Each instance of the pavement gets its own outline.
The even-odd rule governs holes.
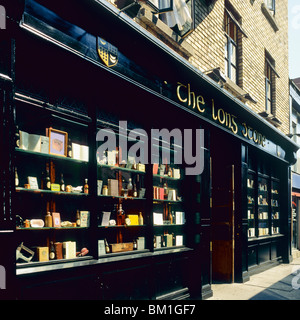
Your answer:
[[[294,258],[290,264],[281,264],[255,275],[250,276],[250,281],[243,283],[219,284],[212,284],[213,297],[206,299],[209,300],[300,300],[300,257],[298,258]]]

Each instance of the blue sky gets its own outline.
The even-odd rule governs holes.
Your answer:
[[[288,0],[289,6],[289,75],[291,79],[300,77],[300,0]]]

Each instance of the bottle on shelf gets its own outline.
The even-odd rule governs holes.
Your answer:
[[[72,144],[70,139],[68,139],[67,154],[68,157],[71,158],[72,158],[73,154],[72,149]]]
[[[173,177],[173,175],[172,170],[170,164],[168,167],[168,177]]]
[[[107,196],[108,194],[108,186],[107,185],[103,185],[102,194],[103,195]]]
[[[56,259],[56,254],[55,247],[53,241],[50,241],[50,246],[49,255],[49,259],[52,260]]]
[[[17,168],[15,168],[15,187],[18,187],[19,185],[19,179],[18,175]]]
[[[61,174],[60,187],[61,192],[62,191],[65,192],[65,184],[62,172]]]
[[[137,197],[138,195],[136,184],[134,184],[133,193],[133,197]]]
[[[47,212],[47,215],[45,217],[45,227],[52,227],[52,217],[50,212]]]
[[[80,216],[80,212],[81,211],[77,210],[76,215],[76,226],[79,227],[80,227],[81,223]]]
[[[137,250],[137,242],[135,238],[133,241],[133,250]]]
[[[173,224],[173,217],[171,212],[169,212],[169,218],[170,224]]]
[[[117,225],[124,225],[125,223],[125,212],[122,207],[122,204],[119,204],[119,208],[117,210]]]
[[[19,130],[18,125],[16,125],[15,130],[16,130],[15,133],[15,147],[19,148],[20,146],[20,134]]]
[[[144,220],[143,217],[142,212],[139,212],[138,221],[139,225],[143,225],[144,224]]]
[[[128,193],[128,197],[132,197],[133,195],[133,189],[132,180],[130,177],[129,180],[127,187]]]
[[[166,183],[165,182],[163,187],[164,189],[164,198],[165,200],[168,199],[168,188]]]
[[[110,249],[108,243],[106,239],[104,239],[105,243],[105,249],[106,253],[110,253]]]
[[[89,192],[89,190],[88,179],[85,179],[84,190],[84,194],[88,194]]]
[[[51,182],[50,177],[49,170],[47,167],[46,171],[45,184],[45,189],[47,190],[51,190]]]

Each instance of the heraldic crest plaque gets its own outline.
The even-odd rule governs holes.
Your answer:
[[[114,46],[99,37],[97,37],[97,49],[99,56],[104,63],[107,67],[111,67],[115,66],[118,62],[118,49]]]

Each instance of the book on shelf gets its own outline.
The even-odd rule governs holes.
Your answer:
[[[88,211],[80,211],[80,226],[83,227],[89,227],[90,225],[90,212]]]
[[[173,235],[169,234],[165,234],[164,236],[164,240],[166,247],[172,247],[173,245]]]
[[[98,254],[99,256],[104,255],[106,254],[105,243],[105,241],[103,240],[98,240]]]
[[[176,235],[175,240],[175,245],[178,246],[182,246],[183,244],[183,235]]]
[[[153,212],[153,224],[156,225],[163,225],[163,213],[161,213]]]
[[[154,163],[153,166],[153,174],[156,175],[158,174],[158,163]]]
[[[175,223],[180,225],[185,224],[185,213],[180,211],[176,211],[175,214]]]

